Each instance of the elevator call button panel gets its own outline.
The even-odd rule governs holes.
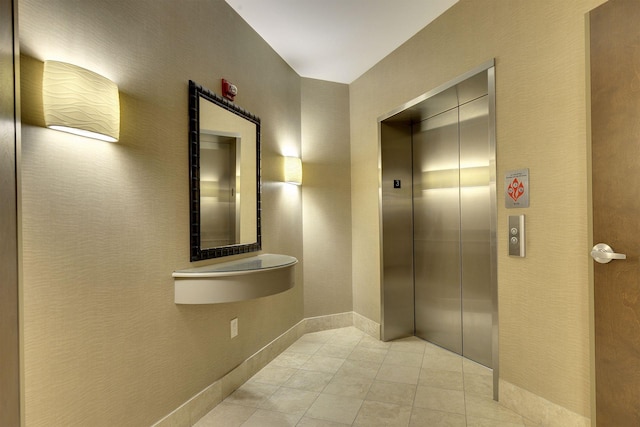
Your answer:
[[[525,215],[513,215],[509,217],[509,230],[508,234],[509,244],[509,256],[525,257]]]

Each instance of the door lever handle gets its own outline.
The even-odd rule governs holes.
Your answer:
[[[613,250],[608,244],[600,243],[595,245],[591,251],[591,255],[594,260],[599,263],[608,263],[615,259],[619,259],[621,260],[626,259],[626,254],[616,253]]]

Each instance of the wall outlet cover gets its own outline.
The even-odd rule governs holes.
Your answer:
[[[230,321],[230,337],[233,338],[237,336],[238,334],[238,318],[235,318]]]

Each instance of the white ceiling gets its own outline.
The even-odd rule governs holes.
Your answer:
[[[349,84],[410,38],[459,0],[226,0],[243,18],[298,74],[304,77]]]

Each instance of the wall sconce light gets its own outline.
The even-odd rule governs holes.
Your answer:
[[[300,158],[294,157],[284,157],[284,182],[293,184],[297,185],[301,185],[302,181],[302,163]]]
[[[45,61],[43,79],[43,104],[46,127],[53,129],[110,142],[115,142],[119,140],[120,114],[118,88],[115,83],[104,77],[91,71],[70,64],[54,61]]]

